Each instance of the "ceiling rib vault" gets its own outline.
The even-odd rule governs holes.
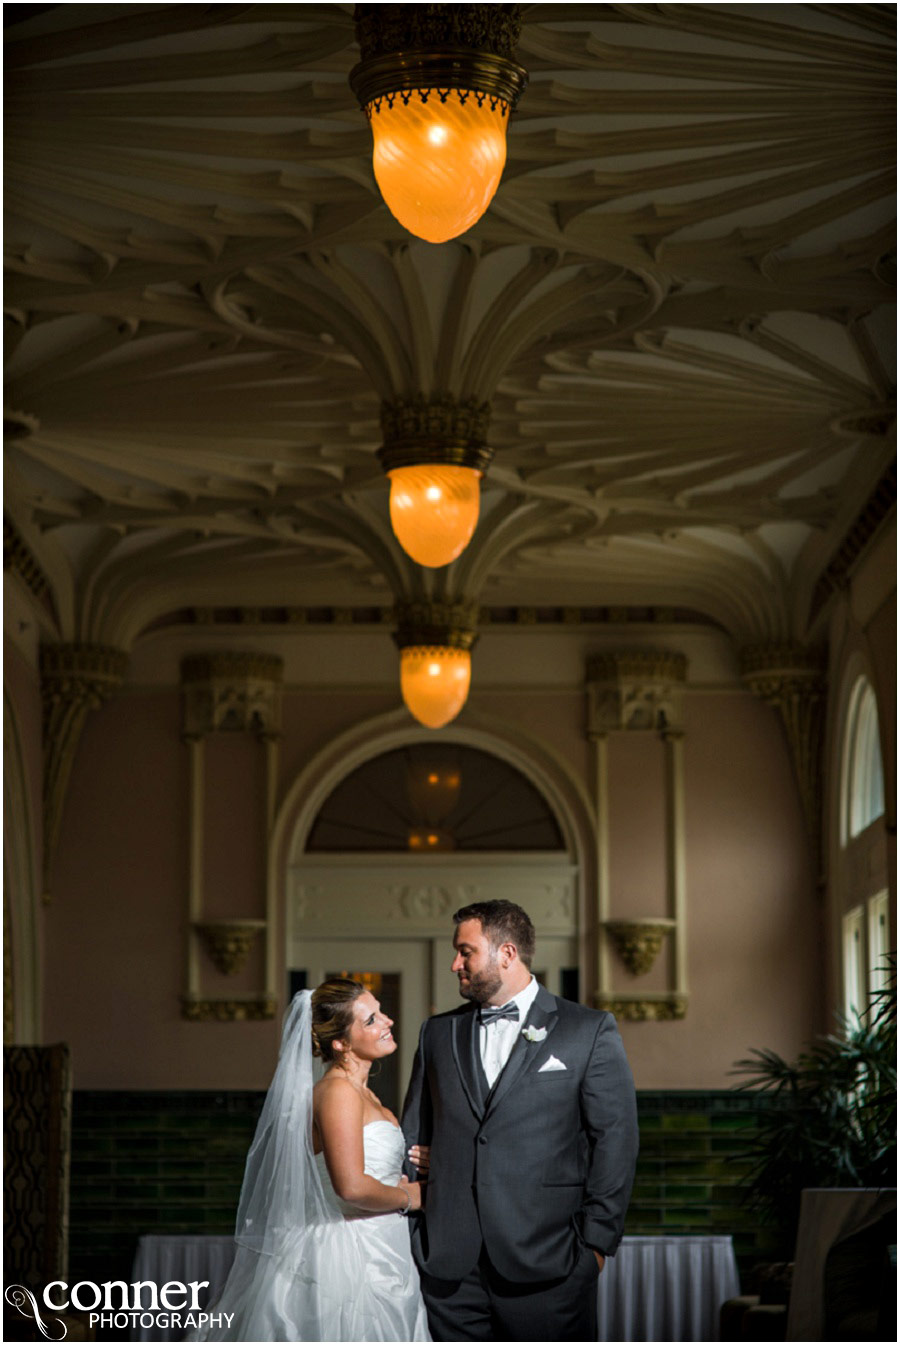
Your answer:
[[[370,134],[346,79],[358,59],[351,5],[104,5],[46,6],[6,26],[6,512],[18,545],[52,595],[47,618],[54,637],[128,649],[143,630],[175,610],[227,600],[249,606],[442,602],[680,605],[722,625],[738,642],[815,640],[822,576],[894,459],[895,9],[887,4],[524,5],[517,57],[530,81],[510,124],[507,171],[487,215],[458,241],[435,246],[412,239],[384,207],[370,172]],[[379,459],[381,401],[443,394],[490,403],[492,461],[475,538],[457,562],[441,571],[421,571],[393,541]]]

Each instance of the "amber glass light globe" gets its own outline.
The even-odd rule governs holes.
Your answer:
[[[401,96],[380,99],[367,107],[374,136],[373,168],[383,199],[396,219],[415,236],[432,243],[443,243],[465,232],[484,214],[498,187],[506,159],[506,134],[510,107],[504,101],[464,90],[448,90],[442,103],[438,90],[430,89],[425,102],[417,90],[405,102]]]
[[[479,517],[481,472],[474,468],[436,464],[419,464],[390,470],[390,516],[394,533],[406,553],[420,565],[433,568],[448,565],[462,553],[472,536]]]
[[[470,651],[451,647],[412,646],[401,650],[400,659],[401,690],[404,702],[412,715],[426,727],[438,729],[453,720],[465,704],[469,689],[471,676],[471,656]]]

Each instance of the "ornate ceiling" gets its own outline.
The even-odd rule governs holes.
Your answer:
[[[346,82],[358,54],[349,4],[6,6],[7,509],[19,550],[44,577],[57,638],[129,646],[143,628],[190,604],[390,604],[428,595],[493,603],[660,604],[692,608],[744,640],[804,640],[814,635],[815,585],[893,459],[895,7],[875,4],[633,4],[524,6],[518,57],[531,77],[511,126],[507,172],[490,211],[461,241],[437,247],[410,239],[380,202],[369,165],[370,133]],[[493,458],[479,526],[468,552],[449,570],[422,572],[392,542],[378,449],[380,400],[423,392],[491,400]]]

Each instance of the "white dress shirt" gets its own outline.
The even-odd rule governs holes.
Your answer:
[[[519,1012],[519,1020],[499,1019],[491,1023],[479,1025],[480,1050],[482,1065],[491,1089],[508,1061],[518,1035],[523,1029],[528,1012],[538,992],[538,984],[533,975],[528,984],[507,1002],[517,1004]]]

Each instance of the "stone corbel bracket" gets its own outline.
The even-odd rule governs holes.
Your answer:
[[[619,1020],[634,1022],[650,1022],[677,1021],[685,1018],[687,1010],[687,995],[678,993],[634,997],[600,994],[594,997],[595,1007],[613,1013]]]
[[[820,857],[822,799],[820,770],[827,684],[823,654],[798,645],[767,645],[747,647],[741,651],[741,675],[746,687],[778,712],[788,741],[806,823],[817,861]]]
[[[89,712],[100,707],[114,696],[122,684],[127,670],[128,656],[124,651],[106,646],[75,643],[42,646],[40,653],[40,676],[42,708],[43,752],[43,874],[45,899],[49,895],[52,867],[59,836],[66,792],[78,744]]]
[[[586,680],[589,737],[618,730],[654,730],[662,732],[681,728],[683,721],[683,689],[687,673],[687,657],[679,651],[647,650],[599,653],[588,660]]]
[[[632,976],[646,975],[652,968],[667,936],[677,923],[671,918],[648,918],[629,920],[607,920],[604,927],[612,940],[620,958]]]
[[[182,998],[182,1018],[194,1022],[219,1022],[260,1021],[269,1020],[275,1017],[277,1005],[274,997],[257,995],[227,999],[206,999],[188,995]]]
[[[236,975],[246,963],[253,946],[261,930],[265,929],[266,921],[260,920],[235,919],[202,922],[194,926],[201,937],[212,960],[220,972],[225,975]]]

